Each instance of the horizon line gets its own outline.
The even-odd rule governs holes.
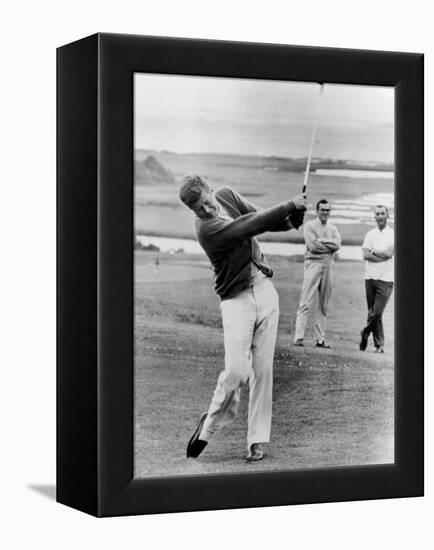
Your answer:
[[[306,160],[307,156],[298,157],[284,156],[273,154],[242,153],[224,152],[215,152],[207,151],[197,152],[193,151],[183,152],[179,152],[167,149],[157,149],[141,147],[134,147],[134,152],[139,151],[145,152],[149,151],[162,154],[187,155],[210,155],[225,156],[242,157],[274,159],[291,160]],[[352,158],[334,157],[323,157],[313,156],[312,160],[341,162],[350,162],[358,164],[388,165],[394,167],[394,160],[389,161],[383,160],[361,160]]]

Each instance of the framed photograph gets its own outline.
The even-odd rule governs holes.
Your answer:
[[[97,516],[108,516],[416,496],[423,496],[423,55],[417,54],[101,34],[58,48],[58,117],[57,148],[58,235],[57,500]]]

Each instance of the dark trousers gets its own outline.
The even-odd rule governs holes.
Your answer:
[[[369,279],[365,279],[365,286],[368,311],[367,323],[363,330],[363,335],[367,338],[372,331],[374,342],[375,347],[384,346],[384,331],[382,319],[382,315],[388,302],[393,289],[393,283],[379,280]]]

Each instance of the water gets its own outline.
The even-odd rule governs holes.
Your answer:
[[[390,171],[370,170],[343,169],[318,169],[310,173],[310,175],[330,176],[347,177],[353,178],[384,179],[394,179],[394,172]]]
[[[337,225],[344,225],[361,224],[366,226],[366,232],[376,225],[374,218],[374,207],[378,204],[386,205],[390,211],[389,224],[394,227],[394,216],[393,212],[394,202],[394,194],[389,192],[363,194],[357,198],[349,199],[337,199],[333,201],[330,222]],[[145,246],[152,244],[159,247],[162,252],[175,252],[181,248],[187,253],[200,254],[204,252],[197,241],[192,239],[184,239],[149,236],[138,236],[138,240]],[[288,257],[305,254],[305,245],[301,243],[261,242],[261,249],[265,254]],[[338,254],[340,259],[362,261],[361,245],[343,245]],[[317,215],[314,210],[310,210],[306,213],[313,218]]]
[[[136,238],[144,246],[148,246],[152,244],[158,247],[161,252],[171,252],[175,253],[181,249],[186,253],[203,254],[203,250],[196,240],[150,236],[143,236],[141,235]],[[261,242],[261,249],[265,254],[281,256],[287,257],[299,255],[303,255],[305,251],[305,244],[299,243]],[[362,261],[362,252],[360,246],[344,245],[339,251],[339,259]]]
[[[337,225],[342,225],[361,224],[366,225],[368,230],[376,225],[374,218],[375,205],[385,205],[389,210],[389,223],[393,226],[395,220],[394,215],[394,194],[389,192],[380,192],[378,193],[363,194],[361,197],[353,199],[334,199],[333,201],[330,222]],[[314,210],[311,210],[307,213],[314,217],[316,214]]]

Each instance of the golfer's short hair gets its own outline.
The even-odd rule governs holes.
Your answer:
[[[319,210],[320,204],[330,204],[328,200],[324,199],[322,199],[318,201],[316,205],[316,210]]]
[[[212,189],[206,181],[205,179],[200,176],[196,175],[189,175],[184,177],[179,188],[179,196],[182,202],[190,208],[195,204],[200,197],[203,190],[209,193],[212,192]]]
[[[387,217],[389,217],[389,213],[388,208],[384,205],[376,205],[375,210],[375,211],[379,208],[384,208],[386,212]]]

